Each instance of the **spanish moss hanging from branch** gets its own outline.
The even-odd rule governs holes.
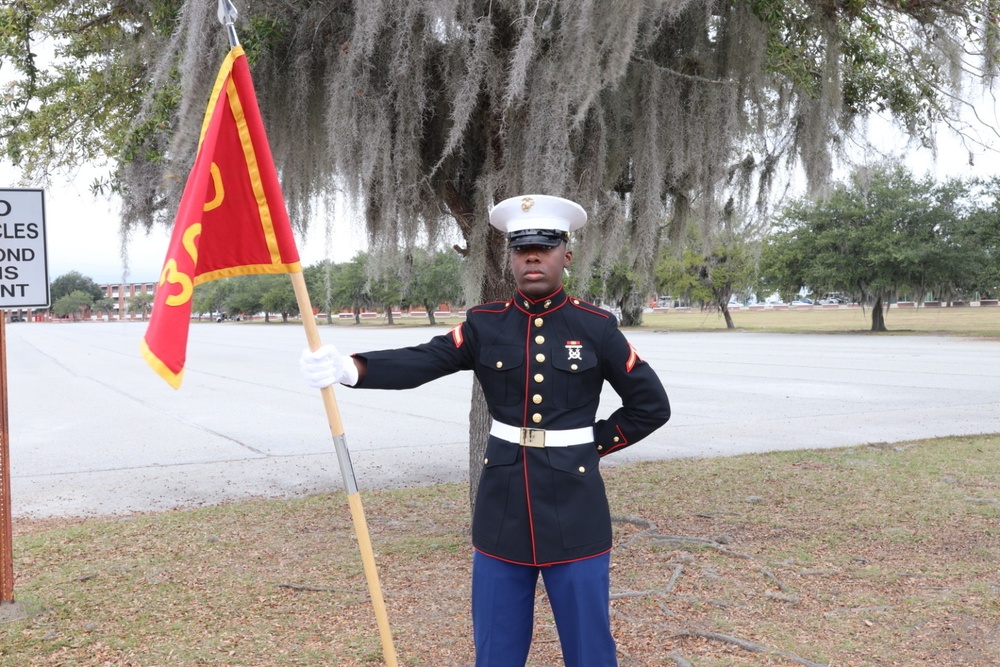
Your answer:
[[[285,0],[245,3],[237,27],[249,56],[290,212],[301,230],[318,221],[336,227],[353,221],[331,221],[332,201],[342,196],[364,224],[375,256],[389,259],[418,245],[450,240],[469,258],[471,299],[504,297],[508,286],[501,240],[485,222],[491,203],[516,193],[550,193],[581,201],[593,222],[576,239],[576,278],[585,283],[593,266],[605,271],[619,263],[648,278],[661,243],[679,244],[689,221],[710,226],[721,220],[720,206],[736,206],[746,216],[765,216],[774,186],[800,169],[815,192],[828,182],[842,141],[854,120],[876,110],[891,113],[916,137],[930,139],[935,123],[956,118],[947,100],[972,60],[962,58],[966,26],[979,31],[983,68],[992,67],[993,26],[982,22],[984,6],[965,2],[845,5],[797,0],[654,0],[608,5],[594,0],[374,0],[370,2]],[[161,220],[177,198],[195,146],[202,109],[225,40],[210,2],[187,0],[153,70],[152,93],[171,89],[179,101],[161,130],[144,137],[147,149],[122,165],[129,227]],[[151,93],[145,113],[162,113]]]

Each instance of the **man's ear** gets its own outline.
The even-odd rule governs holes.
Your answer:
[[[571,263],[573,254],[572,250],[566,249],[565,255],[564,268],[568,268]]]

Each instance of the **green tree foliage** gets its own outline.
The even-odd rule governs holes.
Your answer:
[[[50,284],[50,297],[53,303],[62,297],[77,291],[83,292],[89,296],[92,302],[99,300],[105,296],[105,292],[94,280],[89,277],[83,276],[79,271],[71,271],[56,278]]]
[[[731,299],[735,294],[746,294],[750,289],[750,285],[755,281],[757,264],[756,254],[752,245],[743,239],[734,238],[725,240],[714,247],[704,258],[703,266],[699,277],[711,292],[713,304],[722,314],[729,329],[736,328],[728,307]]]
[[[954,240],[963,251],[959,290],[966,294],[978,293],[981,298],[998,298],[1000,294],[1000,177],[985,181],[974,181],[968,184],[967,199],[974,204],[961,221]]]
[[[332,322],[333,317],[337,307],[334,297],[335,288],[341,266],[329,260],[323,260],[318,263],[304,268],[303,272],[310,298],[310,302],[326,315],[328,323]]]
[[[74,322],[82,316],[93,306],[94,300],[91,294],[81,290],[75,290],[58,298],[53,300],[52,311],[56,316],[63,317],[70,316]]]
[[[366,266],[369,256],[365,253],[359,253],[349,262],[343,265],[337,275],[337,279],[333,291],[333,301],[338,308],[350,309],[354,314],[356,324],[360,324],[360,315],[363,310],[374,306],[376,302],[373,298],[369,289],[368,272]]]
[[[683,297],[685,302],[699,302],[704,306],[716,308],[726,321],[727,328],[732,329],[736,327],[728,306],[733,295],[748,295],[757,281],[757,264],[759,244],[755,230],[730,218],[713,236],[705,237],[691,228],[686,244],[680,256],[668,250],[662,252],[656,271],[657,288],[661,292]]]
[[[702,255],[690,246],[685,246],[679,256],[668,250],[662,252],[656,268],[655,277],[658,293],[671,295],[676,302],[686,305],[694,303],[705,304],[710,302],[711,294],[706,285],[699,280],[700,270],[703,264]]]
[[[464,305],[461,271],[462,257],[453,250],[429,252],[416,247],[408,260],[401,268],[384,268],[372,274],[374,264],[369,253],[360,253],[346,263],[340,264],[324,261],[306,268],[304,272],[311,300],[331,312],[341,309],[349,309],[354,313],[355,321],[359,323],[362,310],[376,307],[384,309],[391,325],[393,307],[409,307],[415,304],[427,310],[431,325],[435,324],[433,313],[442,302],[457,306]]]
[[[194,292],[192,307],[194,313],[214,315],[220,317],[228,313],[228,302],[236,287],[236,283],[231,279],[220,279],[197,285]]]
[[[263,292],[260,302],[267,322],[271,313],[280,313],[283,322],[287,322],[289,317],[300,313],[298,304],[291,281],[287,275],[262,275],[257,282],[257,288]]]
[[[412,277],[406,292],[406,297],[410,303],[418,304],[426,310],[431,325],[436,324],[434,313],[443,302],[456,307],[464,305],[461,275],[462,257],[453,250],[446,250],[429,253],[418,248],[413,255]]]
[[[645,291],[642,286],[647,282],[637,277],[637,272],[633,270],[624,262],[618,262],[614,265],[593,271],[590,283],[584,293],[589,300],[609,305],[619,314],[622,326],[636,326],[641,323],[643,309],[645,305]]]
[[[7,84],[0,98],[0,146],[4,155],[22,169],[27,181],[43,180],[54,171],[109,160],[121,165],[136,157],[139,150],[149,151],[149,140],[155,132],[161,132],[169,110],[178,108],[177,85],[167,85],[151,91],[151,54],[161,47],[176,21],[177,3],[170,0],[153,0],[149,2],[65,2],[61,0],[15,0],[0,7],[0,59]],[[145,153],[145,159],[162,159],[162,153]],[[141,113],[146,105],[152,113]]]
[[[777,232],[768,239],[761,256],[761,281],[765,287],[785,293],[796,292],[804,285],[818,293],[837,291],[858,295],[862,303],[871,307],[873,331],[886,331],[884,313],[892,299],[902,294],[952,290],[961,283],[967,247],[958,242],[966,205],[965,189],[958,183],[938,185],[928,178],[916,181],[904,168],[882,168],[870,171],[860,170],[854,173],[848,183],[838,184],[827,199],[817,203],[805,201],[794,204],[785,210]]]
[[[362,310],[378,307],[390,314],[395,307],[419,304],[432,315],[441,303],[462,306],[463,291],[461,285],[461,256],[453,250],[430,253],[417,248],[405,282],[397,270],[384,271],[381,277],[370,278],[371,256],[361,252],[348,262],[339,265],[325,260],[304,269],[310,300],[320,308],[328,308],[334,311],[344,308],[351,309],[359,323]],[[290,278],[285,275],[249,275],[212,281],[196,286],[194,295],[193,312],[218,314],[227,317],[250,315],[263,311],[267,323],[272,313],[280,313],[284,322],[300,313]]]
[[[127,303],[128,308],[131,313],[139,313],[144,322],[151,311],[154,299],[154,294],[143,292],[139,292],[128,298]]]
[[[300,314],[298,305],[290,279],[287,275],[254,274],[216,280],[198,285],[195,289],[192,312],[213,314],[216,318],[236,318],[249,317],[264,312],[265,322],[270,322],[270,314],[279,313],[286,323],[289,317]]]
[[[232,289],[225,302],[225,311],[229,317],[249,317],[264,310],[263,299],[267,288],[262,275],[247,275],[225,279],[232,283]],[[265,313],[265,320],[269,321],[268,313]]]
[[[117,300],[111,297],[103,297],[94,302],[93,307],[94,310],[105,315],[109,320],[115,311],[115,305],[118,303]]]
[[[386,314],[387,320],[390,325],[394,324],[393,306],[400,304],[403,300],[403,281],[397,267],[386,265],[378,266],[373,275],[369,274],[367,291],[371,299],[377,307],[381,307]]]

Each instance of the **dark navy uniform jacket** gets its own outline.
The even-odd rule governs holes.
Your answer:
[[[368,363],[365,377],[355,386],[364,388],[407,389],[460,370],[473,370],[481,384],[492,419],[508,425],[553,430],[593,427],[593,441],[566,447],[527,448],[490,435],[472,523],[473,546],[483,553],[519,564],[548,565],[591,557],[610,550],[612,538],[610,512],[599,468],[599,458],[635,443],[665,423],[671,414],[668,399],[660,379],[620,332],[613,314],[569,296],[561,289],[548,297],[533,301],[519,292],[511,301],[485,304],[469,309],[465,322],[424,344],[406,348],[354,354]],[[623,402],[607,419],[595,421],[603,382],[608,381]]]

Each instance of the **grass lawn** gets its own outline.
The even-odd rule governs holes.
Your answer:
[[[831,450],[800,451],[612,466],[604,470],[616,523],[612,575],[612,614],[622,667],[660,665],[701,667],[931,665],[996,667],[1000,654],[1000,436],[950,438]],[[18,603],[29,616],[2,624],[0,664],[6,667],[139,667],[199,665],[257,667],[365,666],[385,664],[344,493],[332,493],[285,501],[262,501],[108,520],[26,522],[17,525],[14,548]],[[472,665],[466,486],[451,484],[365,493],[365,505],[400,665],[439,667]],[[561,665],[553,620],[540,590],[530,667]]]
[[[871,309],[842,306],[836,309],[813,308],[789,310],[750,310],[745,308],[731,311],[735,326],[740,330],[782,333],[871,333]],[[943,334],[995,338],[1000,337],[1000,307],[893,308],[886,313],[885,322],[889,331],[878,335],[923,334]],[[725,321],[719,312],[703,312],[696,310],[672,310],[667,313],[647,313],[643,320],[643,328],[678,331],[726,330]]]
[[[737,330],[782,333],[871,333],[871,309],[854,306],[828,309],[816,306],[811,308],[750,310],[746,308],[731,311]],[[925,334],[937,334],[1000,338],[1000,307],[967,306],[935,308],[890,308],[885,319],[889,331],[878,335]],[[641,328],[675,331],[726,331],[724,318],[716,311],[672,309],[667,312],[649,312],[644,314]],[[325,317],[320,317],[317,322],[322,326],[349,327],[361,326],[380,327],[388,326],[387,317],[364,318],[358,326],[353,319],[334,319],[329,325]],[[396,316],[392,325],[402,327],[427,326],[429,322],[426,317]],[[436,326],[453,326],[462,319],[457,316],[436,318]],[[263,323],[259,321],[231,323],[230,327]],[[302,326],[298,318],[287,322],[296,326]],[[272,318],[272,324],[280,322],[280,318]]]

